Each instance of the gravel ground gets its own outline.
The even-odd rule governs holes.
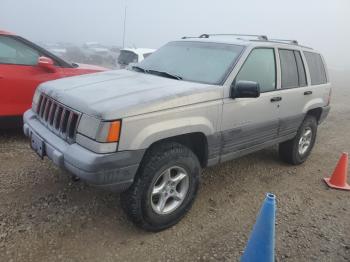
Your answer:
[[[171,229],[158,233],[148,233],[134,227],[126,218],[120,207],[118,195],[96,190],[81,182],[72,182],[67,172],[58,169],[48,160],[41,161],[29,148],[27,139],[22,135],[20,130],[0,131],[0,261],[238,261],[266,192],[274,192],[277,196],[276,261],[350,261],[350,193],[328,189],[321,179],[330,175],[342,151],[350,151],[350,90],[339,81],[333,93],[332,110],[326,122],[319,127],[318,138],[313,152],[307,162],[300,166],[289,166],[280,161],[275,147],[264,150],[204,171],[201,187],[196,201],[188,215],[178,224]]]

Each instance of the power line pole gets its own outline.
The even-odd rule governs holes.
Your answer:
[[[125,5],[124,20],[123,35],[123,49],[125,46],[125,40],[126,26],[126,21],[127,9],[127,5]]]

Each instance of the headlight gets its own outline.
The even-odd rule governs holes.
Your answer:
[[[34,94],[32,102],[32,108],[34,112],[38,112],[37,111],[41,93],[38,88],[37,88]]]
[[[111,121],[109,122],[105,121],[100,123],[99,129],[96,136],[96,141],[101,142],[108,142],[106,143],[118,142],[120,137],[121,125],[121,120],[117,120],[115,121]]]
[[[77,131],[76,142],[82,146],[94,152],[99,153],[109,153],[117,151],[118,142],[120,137],[121,127],[121,120],[111,121],[102,121],[94,117],[84,114],[82,114],[78,127]]]
[[[40,98],[40,94],[41,94],[38,88],[37,88],[34,94],[33,99],[33,103],[38,104]]]

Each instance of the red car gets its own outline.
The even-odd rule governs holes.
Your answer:
[[[36,88],[40,83],[47,81],[70,76],[85,74],[108,70],[105,68],[96,66],[80,64],[72,64],[65,61],[35,44],[21,37],[5,31],[0,31],[0,119],[2,123],[10,122],[19,119],[25,111],[31,107],[32,98]]]

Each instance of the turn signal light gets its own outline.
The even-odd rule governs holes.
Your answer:
[[[118,142],[119,140],[121,127],[121,123],[119,120],[117,121],[110,122],[109,130],[108,133],[107,138],[107,142]]]

